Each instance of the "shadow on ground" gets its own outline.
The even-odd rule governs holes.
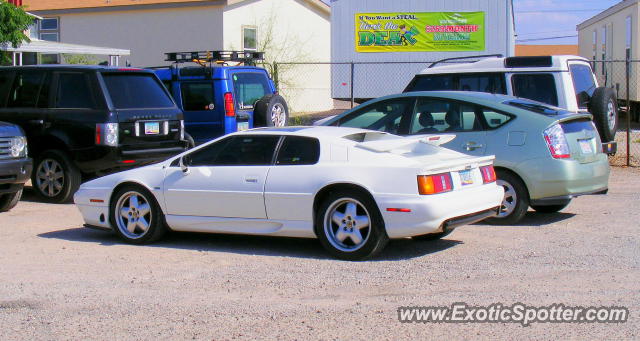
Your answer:
[[[239,235],[173,232],[165,235],[161,241],[150,245],[142,245],[137,247],[155,247],[232,253],[250,255],[277,256],[320,259],[333,259],[321,246],[317,240],[311,239]],[[461,241],[446,239],[431,241],[417,241],[406,238],[398,240],[392,240],[387,246],[373,261],[389,261],[409,259],[423,256],[442,251],[462,243]],[[59,239],[76,242],[94,243],[104,246],[120,245],[124,243],[113,233],[80,227],[44,233],[38,237]]]
[[[40,203],[46,203],[42,198],[38,196],[32,186],[25,186],[23,190],[23,192],[22,196],[20,200],[22,201]],[[69,205],[74,203],[71,201],[67,203],[59,204],[60,205]],[[48,203],[46,204],[55,205],[59,205],[57,204],[52,204]]]
[[[488,224],[482,221],[472,225],[485,225],[511,227],[542,227],[563,221],[572,218],[577,214],[571,213],[558,212],[556,213],[540,213],[533,211],[528,211],[521,221],[514,225],[498,225]]]

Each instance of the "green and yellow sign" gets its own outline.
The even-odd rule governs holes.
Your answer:
[[[485,12],[421,12],[419,13],[355,13],[355,32],[356,52],[408,52],[485,51]]]

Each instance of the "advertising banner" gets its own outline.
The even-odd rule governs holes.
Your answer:
[[[458,51],[485,51],[485,12],[429,12],[409,13],[403,12],[401,13],[355,13],[355,52],[435,52]]]

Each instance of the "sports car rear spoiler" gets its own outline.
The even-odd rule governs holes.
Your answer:
[[[400,137],[393,139],[385,139],[363,142],[358,143],[357,147],[371,151],[378,152],[389,152],[393,150],[402,149],[417,143],[422,143],[437,146],[447,143],[455,139],[456,135],[448,134],[443,134],[441,135],[436,135],[413,137]]]

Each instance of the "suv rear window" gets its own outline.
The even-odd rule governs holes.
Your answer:
[[[169,108],[174,106],[174,104],[160,83],[153,74],[126,72],[128,73],[103,73],[102,75],[113,104],[116,109],[162,108]]]
[[[540,102],[557,106],[558,102],[554,76],[551,74],[516,74],[512,76],[513,92],[515,96],[525,98]]]
[[[502,94],[506,94],[504,83],[504,75],[499,73],[471,73],[467,74],[445,75],[419,75],[414,80],[407,88],[404,92],[413,91],[430,91],[453,90],[472,91],[492,93]]]
[[[596,86],[591,68],[587,65],[575,64],[571,64],[569,67],[571,73],[576,96],[577,101],[579,108],[587,108],[591,97],[596,89]]]
[[[271,93],[268,81],[268,79],[264,73],[259,73],[255,72],[251,73],[236,73],[232,75],[235,95],[237,102],[239,105],[239,109],[248,109],[253,108],[254,103],[267,94]]]

